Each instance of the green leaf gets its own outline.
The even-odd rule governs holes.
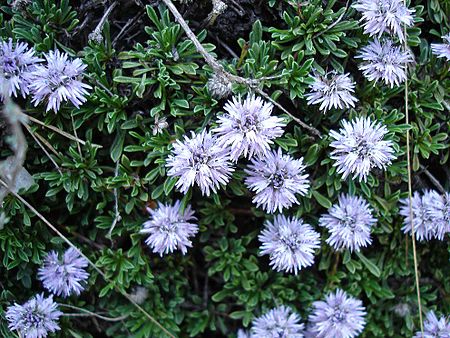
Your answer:
[[[381,276],[381,272],[377,265],[367,258],[360,252],[356,252],[356,254],[361,261],[371,273],[377,277],[379,277]]]
[[[318,203],[322,206],[327,209],[329,209],[332,205],[331,201],[326,197],[315,190],[312,190],[312,194]]]

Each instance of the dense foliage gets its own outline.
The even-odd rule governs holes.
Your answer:
[[[234,337],[239,328],[248,328],[252,320],[280,305],[291,307],[305,320],[311,312],[311,304],[339,288],[362,301],[367,312],[363,337],[410,337],[420,329],[411,237],[402,233],[403,217],[399,215],[400,199],[407,197],[406,129],[411,133],[412,190],[437,189],[435,179],[449,192],[450,188],[449,149],[447,138],[450,128],[450,62],[431,54],[430,43],[442,43],[441,37],[450,31],[450,1],[413,0],[408,8],[415,9],[413,26],[407,29],[407,43],[416,60],[408,66],[409,125],[405,123],[405,83],[392,88],[381,82],[369,82],[358,68],[357,52],[371,40],[359,21],[361,14],[344,1],[230,1],[227,8],[213,23],[206,20],[212,6],[207,0],[175,4],[207,51],[216,57],[228,72],[245,78],[262,79],[256,85],[295,116],[320,131],[321,137],[302,127],[276,106],[272,113],[286,121],[285,133],[271,145],[296,159],[303,157],[311,186],[304,196],[297,195],[300,203],[282,211],[287,216],[300,218],[321,234],[321,244],[315,255],[315,263],[295,273],[272,270],[268,255],[261,256],[259,234],[274,217],[252,203],[253,193],[245,184],[247,159],[240,159],[227,185],[205,197],[197,186],[182,194],[175,186],[178,178],[167,175],[167,161],[177,140],[217,125],[217,118],[233,95],[245,97],[253,89],[234,82],[230,96],[218,99],[206,85],[214,73],[163,3],[126,0],[113,8],[96,39],[91,35],[110,3],[95,1],[44,0],[6,1],[0,9],[0,39],[27,42],[39,57],[55,49],[81,59],[86,66],[83,82],[89,85],[87,101],[78,108],[64,102],[56,113],[21,97],[14,99],[24,113],[54,128],[45,128],[32,120],[24,131],[28,145],[24,168],[34,177],[34,185],[20,194],[86,255],[106,275],[106,279],[90,266],[88,286],[80,295],[54,300],[121,320],[109,321],[93,317],[61,316],[55,337],[166,337],[162,331],[120,293],[130,293],[152,317],[173,334],[182,337]],[[0,336],[17,337],[9,329],[5,316],[6,308],[15,302],[20,304],[45,291],[37,274],[49,251],[64,252],[68,245],[12,193],[5,197],[2,209],[7,217],[0,230]],[[338,130],[344,121],[364,115],[385,125],[397,157],[386,170],[374,169],[365,180],[342,178],[333,165],[330,130]],[[368,202],[377,221],[372,230],[372,243],[358,252],[345,249],[337,253],[326,241],[329,230],[319,226],[319,219],[338,199],[340,192],[361,196]],[[177,200],[192,206],[199,228],[184,256],[179,250],[163,256],[150,250],[140,232],[149,215],[146,208],[155,209],[158,202],[172,204]],[[425,314],[430,310],[446,315],[450,314],[450,246],[448,234],[442,239],[416,242],[422,305]],[[356,106],[322,112],[317,105],[307,105],[306,95],[315,75],[333,71],[349,73],[355,82]],[[5,120],[0,120],[1,160],[11,155],[14,149],[8,141],[11,133]],[[69,139],[57,130],[73,135]],[[75,311],[60,307],[64,313]]]

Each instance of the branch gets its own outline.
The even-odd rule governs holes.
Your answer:
[[[420,167],[420,168],[426,175],[439,191],[443,194],[447,193],[446,192],[444,188],[436,178],[430,173],[426,167],[421,164]]]
[[[278,107],[288,114],[291,118],[313,134],[320,137],[321,133],[315,128],[308,125],[290,113],[278,103],[277,103],[266,93],[262,89],[258,88],[259,83],[265,79],[249,79],[234,75],[226,71],[222,65],[209,53],[206,50],[199,41],[182,16],[174,5],[171,0],[162,0],[174,16],[185,32],[188,38],[192,41],[198,52],[202,55],[206,62],[219,76],[223,76],[233,83],[242,84],[252,89],[256,89],[258,93],[267,99],[267,98]]]

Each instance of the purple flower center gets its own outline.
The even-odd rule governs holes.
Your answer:
[[[270,183],[274,189],[278,189],[283,188],[286,177],[286,171],[283,169],[278,172],[270,175],[268,179]]]
[[[27,323],[27,328],[36,327],[42,326],[45,321],[45,315],[39,312],[37,308],[33,309],[28,309],[27,313],[25,314],[25,318],[24,318]]]
[[[247,111],[243,114],[242,118],[237,120],[238,129],[244,132],[254,131],[258,131],[258,127],[259,123],[257,116],[254,116],[257,114],[253,114]]]
[[[11,57],[4,57],[3,62],[3,69],[5,74],[6,72],[6,75],[10,75],[12,74],[16,76],[19,70],[15,59]]]
[[[334,312],[331,319],[333,323],[341,323],[345,321],[347,316],[346,311],[341,310],[339,306],[335,306],[334,311]]]
[[[372,148],[365,139],[360,138],[357,142],[355,149],[355,151],[358,157],[365,157],[371,154],[372,150]]]

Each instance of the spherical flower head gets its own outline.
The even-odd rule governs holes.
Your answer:
[[[304,174],[305,168],[303,162],[303,158],[295,159],[288,155],[284,155],[279,147],[278,151],[273,150],[267,153],[266,157],[252,159],[251,163],[244,172],[248,175],[244,182],[248,188],[256,193],[253,201],[258,207],[260,206],[269,213],[273,213],[277,210],[281,211],[285,208],[289,208],[294,204],[300,204],[295,194],[299,194],[303,196],[307,194],[310,184],[308,179],[308,174]]]
[[[220,74],[214,73],[210,78],[207,83],[207,87],[209,92],[210,92],[211,96],[217,99],[221,99],[228,96],[231,93],[232,85],[229,79],[224,76]]]
[[[382,81],[391,87],[398,86],[407,79],[406,69],[407,65],[415,60],[409,51],[403,51],[401,46],[395,46],[392,41],[387,39],[381,42],[377,39],[373,39],[367,46],[363,47],[355,57],[363,60],[359,67],[365,77],[370,81]]]
[[[448,61],[450,61],[450,33],[443,36],[442,37],[444,43],[440,44],[432,43],[431,45],[432,53],[436,55],[436,57],[440,58],[444,58]]]
[[[427,312],[426,318],[424,322],[424,330],[423,334],[418,330],[413,338],[450,338],[450,317],[443,316],[438,319],[436,315],[433,311]]]
[[[161,257],[165,254],[171,253],[176,250],[181,250],[184,255],[187,251],[187,247],[192,247],[192,243],[189,238],[195,235],[198,231],[198,225],[190,221],[196,220],[194,213],[189,205],[183,210],[181,210],[181,201],[176,201],[174,205],[166,204],[159,204],[158,208],[153,210],[149,208],[146,208],[150,214],[150,219],[144,223],[141,233],[150,235],[144,242],[156,253],[159,253]]]
[[[430,217],[434,218],[435,230],[435,237],[440,240],[444,240],[445,234],[450,232],[450,193],[446,192],[444,194],[440,194],[435,191],[428,191],[427,193],[432,196],[426,198],[427,201],[429,201],[427,206]]]
[[[303,220],[296,218],[288,218],[283,215],[276,215],[273,222],[266,221],[265,227],[259,236],[259,241],[263,243],[260,248],[262,255],[268,254],[270,257],[270,265],[278,271],[284,271],[290,273],[293,271],[296,275],[303,267],[308,267],[314,263],[314,251],[320,247],[320,235],[310,225],[303,222]]]
[[[5,316],[9,323],[8,326],[11,331],[19,331],[22,338],[40,338],[47,337],[49,333],[53,333],[61,329],[58,324],[59,317],[63,314],[58,309],[58,305],[53,300],[53,295],[45,299],[43,293],[32,298],[23,305],[15,304],[13,306],[9,306]]]
[[[315,104],[320,104],[319,110],[327,112],[326,111],[333,108],[340,109],[354,107],[358,99],[353,96],[355,84],[350,78],[349,74],[339,74],[335,71],[326,73],[324,76],[318,74],[314,76],[314,83],[309,86],[311,92],[305,95],[308,105]]]
[[[363,14],[362,15],[361,21],[364,21],[364,33],[372,36],[377,35],[379,39],[383,33],[386,32],[392,35],[396,35],[402,43],[405,39],[403,28],[405,26],[409,27],[413,25],[414,20],[412,15],[415,10],[407,8],[402,0],[358,0],[352,7]]]
[[[361,301],[352,297],[347,295],[344,291],[338,289],[335,293],[331,293],[326,296],[325,301],[317,301],[312,304],[313,309],[309,317],[309,325],[308,330],[314,333],[316,338],[352,338],[357,336],[363,331],[365,324],[365,309]]]
[[[284,131],[283,129],[286,125],[282,118],[271,115],[273,107],[271,103],[265,102],[259,97],[249,95],[243,102],[240,97],[233,97],[232,100],[227,102],[224,107],[226,113],[218,117],[218,126],[213,130],[218,136],[218,142],[223,146],[230,146],[232,160],[236,162],[241,155],[250,159],[253,155],[262,156],[266,154],[270,149],[270,145],[273,144],[273,140],[281,136]]]
[[[61,260],[57,252],[53,251],[49,252],[44,260],[43,266],[38,269],[38,278],[42,281],[45,288],[57,296],[67,297],[74,294],[79,295],[84,290],[89,274],[85,269],[88,265],[88,261],[80,255],[78,251],[73,248],[69,248],[65,252]]]
[[[166,165],[169,169],[167,174],[170,176],[179,177],[176,186],[182,193],[186,193],[190,187],[196,183],[200,188],[203,195],[209,196],[211,191],[215,193],[221,185],[227,184],[234,169],[230,160],[229,149],[218,144],[216,139],[210,133],[203,130],[199,135],[191,131],[191,138],[185,135],[183,143],[179,139],[173,146],[174,148],[172,153],[169,157]]]
[[[325,241],[336,250],[347,249],[351,251],[360,251],[360,248],[369,245],[372,241],[370,236],[372,227],[376,224],[377,219],[372,216],[372,211],[369,205],[363,198],[346,194],[341,194],[338,198],[338,203],[333,205],[328,211],[328,213],[321,216],[319,220],[319,225],[329,229],[330,237]]]
[[[392,160],[396,158],[394,155],[393,142],[382,140],[388,132],[387,128],[380,123],[371,120],[367,117],[358,117],[351,121],[345,121],[342,123],[343,127],[339,132],[331,131],[330,136],[333,140],[330,145],[334,149],[331,153],[331,158],[336,161],[333,165],[337,167],[337,171],[345,179],[351,174],[353,174],[353,179],[357,179],[366,181],[370,170],[375,167],[385,170],[388,165],[390,165]]]
[[[32,81],[33,75],[31,74],[35,71],[37,63],[43,61],[34,55],[34,48],[28,48],[27,43],[18,42],[14,45],[11,38],[8,42],[4,41],[0,41],[0,99],[3,99],[5,95],[17,97],[19,94],[25,98],[29,93],[29,87]]]
[[[269,312],[255,319],[252,324],[251,333],[251,338],[302,338],[303,334],[304,324],[300,324],[300,316],[292,311],[291,309],[282,305],[269,311]]]
[[[47,62],[46,66],[42,64],[38,66],[33,74],[34,76],[33,81],[30,85],[30,89],[33,95],[33,101],[35,106],[46,99],[47,103],[46,111],[53,109],[55,113],[59,111],[61,103],[65,101],[70,101],[74,106],[78,108],[87,100],[86,96],[90,93],[86,90],[92,87],[80,81],[84,70],[87,66],[82,63],[81,59],[77,58],[69,61],[67,53],[61,53],[57,50],[44,54]]]
[[[404,233],[412,233],[411,214],[412,211],[412,218],[414,225],[414,230],[417,240],[422,241],[436,238],[442,241],[449,230],[450,214],[449,194],[442,195],[432,190],[428,190],[421,196],[419,192],[416,191],[411,198],[412,204],[412,210],[410,211],[409,197],[399,201],[402,205],[400,208],[399,214],[404,216],[404,225],[402,229]]]

